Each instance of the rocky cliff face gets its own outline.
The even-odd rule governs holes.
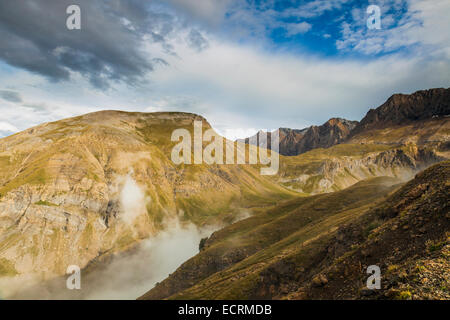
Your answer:
[[[327,148],[335,145],[340,143],[345,140],[353,128],[357,125],[358,121],[350,121],[345,119],[337,118],[332,118],[322,125],[320,126],[313,126],[308,129],[305,133],[303,137],[296,146],[296,154],[300,154],[317,148]]]
[[[392,125],[404,125],[411,121],[416,121],[428,119],[435,117],[442,117],[450,115],[450,89],[439,88],[437,89],[421,90],[409,95],[407,94],[394,94],[382,105],[375,109],[371,109],[356,127],[354,133],[364,130],[380,127],[386,127]]]
[[[450,89],[438,88],[418,91],[412,94],[394,94],[383,104],[375,109],[371,109],[360,122],[337,118],[333,118],[320,126],[313,126],[301,130],[285,128],[280,128],[280,140],[279,153],[286,156],[295,156],[317,148],[328,148],[341,143],[394,144],[406,144],[411,143],[419,145],[435,144],[437,145],[450,140]],[[260,132],[254,136],[243,140],[247,144],[259,140]],[[271,148],[269,140],[267,148]]]
[[[279,129],[280,142],[279,149],[279,153],[286,156],[293,156],[304,153],[316,148],[327,148],[340,143],[345,140],[352,129],[356,126],[357,122],[339,118],[332,118],[322,125],[320,126],[313,126],[300,130],[296,129],[282,128]],[[251,143],[251,141],[259,141],[262,132],[258,132],[255,136],[242,140],[246,143]],[[272,148],[268,140],[268,149]],[[270,133],[268,135],[270,141],[270,134]]]
[[[288,156],[290,155],[294,155],[298,154],[297,147],[304,137],[306,132],[308,131],[308,128],[300,130],[296,129],[284,128],[279,128],[280,143],[279,150],[280,154]]]
[[[437,162],[448,158],[433,148],[413,145],[403,146],[367,145],[342,144],[326,149],[317,149],[295,157],[285,157],[281,163],[279,183],[296,191],[307,194],[314,194],[342,190],[362,180],[379,176],[386,176],[398,178],[405,181],[412,178],[417,172],[424,169]]]

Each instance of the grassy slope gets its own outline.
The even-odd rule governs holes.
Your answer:
[[[448,161],[434,166],[420,174],[413,180],[402,187],[386,185],[387,181],[382,178],[366,181],[339,192],[291,201],[257,216],[231,226],[213,235],[202,252],[187,262],[171,276],[142,297],[148,299],[168,298],[175,299],[225,299],[273,298],[308,299],[389,298],[448,298],[448,273],[444,270],[448,263],[448,241],[450,222],[448,202],[450,165]],[[381,290],[375,292],[364,290],[364,283],[368,276],[364,270],[373,263],[380,266],[384,277]],[[221,266],[218,270],[209,269],[205,273],[203,265],[211,259]],[[231,263],[227,259],[227,253],[238,252],[245,251]],[[188,277],[196,269],[195,279]],[[184,288],[179,282],[186,278]],[[428,290],[422,288],[426,282]]]
[[[319,168],[323,165],[324,161],[333,158],[338,158],[350,157],[353,159],[360,159],[369,154],[390,150],[396,147],[397,145],[360,144],[359,144],[341,144],[325,149],[319,148],[297,156],[291,157],[283,157],[281,162],[282,164],[281,170],[284,175],[288,176],[292,176],[300,174],[315,174]]]
[[[360,215],[393,188],[395,180],[390,178],[376,178],[368,181],[361,182],[348,189],[334,193],[314,196],[287,201],[280,205],[259,213],[252,217],[232,225],[213,234],[206,244],[205,248],[200,254],[188,261],[175,273],[148,294],[145,298],[165,298],[195,283],[195,286],[177,295],[176,298],[248,298],[246,291],[246,283],[252,283],[251,279],[257,275],[257,271],[278,260],[303,243],[323,234],[331,232],[342,223]]]
[[[450,161],[444,161],[416,175],[416,177],[367,214],[341,230],[341,234],[351,234],[346,245],[349,249],[346,253],[325,267],[320,271],[330,280],[327,285],[320,287],[305,283],[293,297],[304,297],[316,299],[366,298],[379,299],[450,299],[448,286],[450,279],[449,269],[450,222],[448,197],[450,193]],[[370,265],[378,265],[382,272],[382,290],[370,291],[365,290],[365,269]],[[364,234],[364,227],[376,222],[377,226],[368,235]]]

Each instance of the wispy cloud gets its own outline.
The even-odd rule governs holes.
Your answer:
[[[21,96],[18,92],[7,90],[0,90],[0,97],[5,100],[12,102],[22,102],[22,98]]]
[[[312,25],[306,22],[302,22],[300,23],[290,23],[286,25],[286,29],[288,37],[289,36],[294,36],[292,35],[302,34],[308,32],[312,27]]]
[[[382,7],[381,23],[382,27],[380,30],[370,30],[365,27],[367,16],[363,8],[355,8],[352,13],[352,19],[351,23],[344,21],[341,25],[341,29],[342,39],[336,40],[336,45],[338,49],[346,51],[354,51],[369,55],[372,54],[388,53],[396,51],[400,49],[409,49],[414,48],[415,52],[425,53],[429,54],[438,51],[445,53],[450,57],[450,33],[446,30],[450,30],[450,20],[442,17],[450,16],[450,2],[445,0],[425,1],[411,0],[407,2],[403,1],[385,1]],[[399,3],[404,3],[405,10],[398,10]]]
[[[313,1],[307,2],[303,4],[298,6],[294,6],[284,10],[281,16],[288,17],[311,18],[320,16],[326,12],[334,10],[339,9],[346,3],[350,0],[315,0]]]

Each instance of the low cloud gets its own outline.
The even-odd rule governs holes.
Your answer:
[[[129,226],[132,226],[137,217],[142,214],[146,213],[146,205],[150,202],[150,198],[146,197],[144,192],[132,177],[129,174],[124,180],[123,186],[120,194],[121,214],[120,218]]]
[[[202,238],[208,236],[212,233],[212,229],[201,230],[192,224],[182,225],[177,221],[172,221],[167,229],[155,237],[145,241],[141,244],[136,252],[116,258],[106,269],[92,275],[98,280],[98,284],[90,285],[83,299],[135,299],[142,295],[154,287],[156,283],[162,281],[179,267],[183,263],[199,252],[199,243]]]
[[[111,260],[87,274],[81,273],[81,290],[67,290],[66,285],[66,277],[62,277],[40,284],[36,276],[21,276],[0,278],[0,298],[15,299],[83,299],[87,300],[96,299],[104,300],[115,299],[134,300],[153,288],[157,282],[164,280],[169,274],[174,272],[181,264],[199,252],[199,243],[202,238],[210,236],[218,227],[209,227],[200,229],[191,223],[182,224],[177,220],[168,221],[166,229],[155,236],[143,241],[133,250],[123,253],[114,255]]]

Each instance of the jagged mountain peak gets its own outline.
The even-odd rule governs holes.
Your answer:
[[[423,90],[410,94],[394,94],[383,104],[377,108],[369,110],[367,114],[355,129],[355,134],[364,130],[380,127],[386,127],[390,125],[406,124],[407,122],[430,119],[438,117],[448,116],[450,113],[450,88],[437,88],[435,89]]]
[[[330,119],[322,125],[334,126],[337,125],[344,125],[349,127],[353,127],[359,122],[345,119],[343,118],[338,117],[336,118],[332,118]]]
[[[394,94],[384,103],[375,109],[370,109],[366,115],[356,127],[351,132],[346,142],[355,143],[373,143],[404,144],[409,143],[424,144],[448,140],[448,128],[450,124],[449,120],[450,110],[450,88],[437,88],[435,89],[423,90],[410,94]]]
[[[341,118],[332,118],[320,126],[312,126],[302,129],[280,128],[280,143],[279,150],[280,154],[287,156],[292,156],[301,154],[316,148],[326,148],[338,144],[346,138],[352,129],[356,126],[357,122]],[[257,141],[262,131],[247,139],[239,140],[249,144],[251,138],[253,141]],[[268,143],[268,148],[271,148],[270,143]]]

